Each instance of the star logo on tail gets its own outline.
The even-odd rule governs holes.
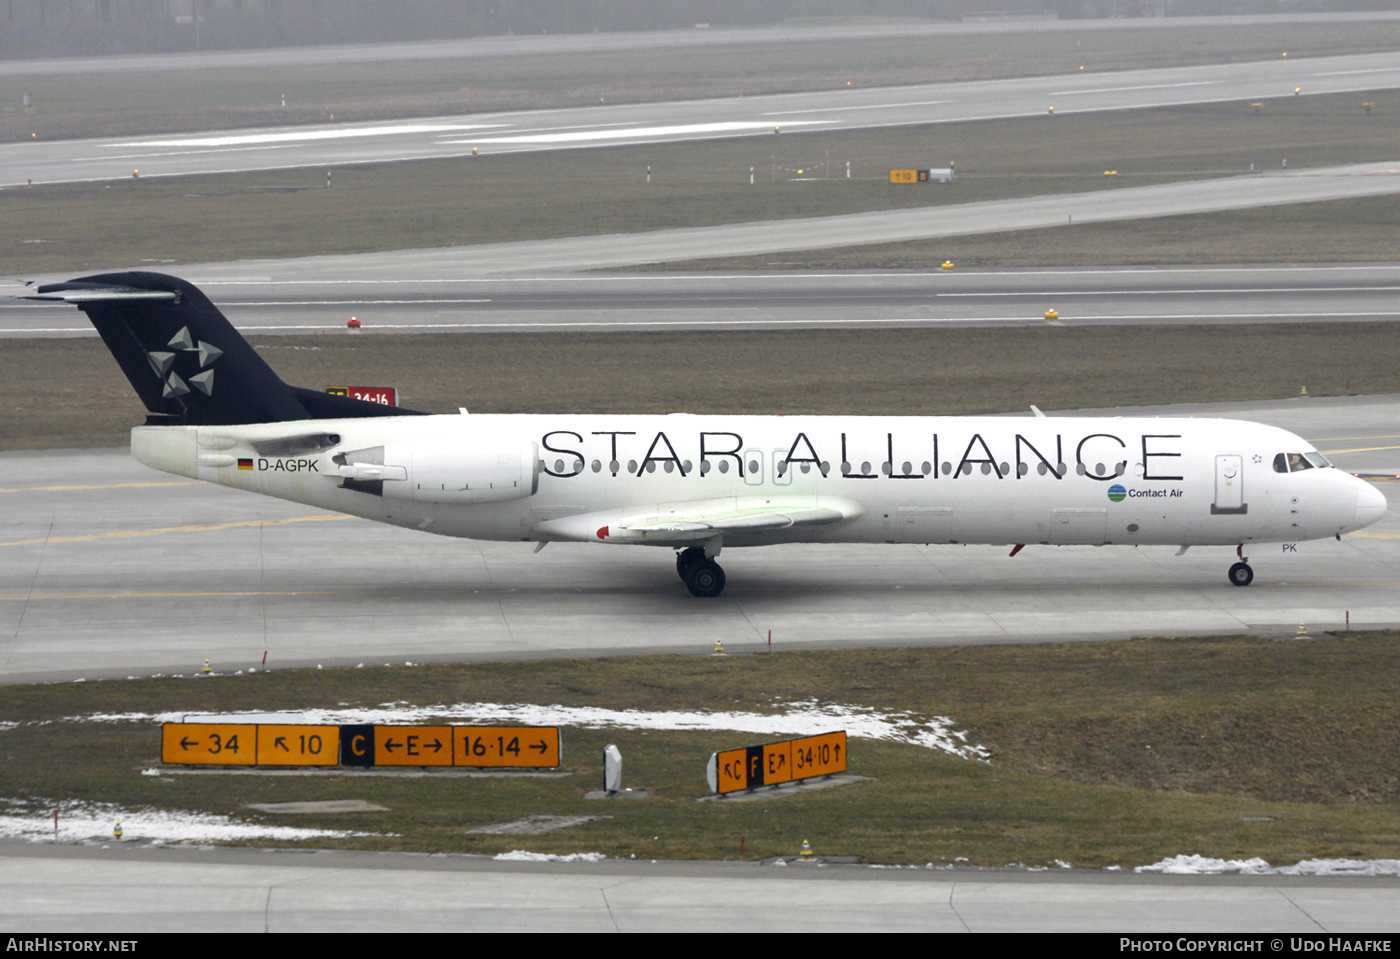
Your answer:
[[[208,343],[194,339],[189,332],[188,327],[182,327],[166,345],[178,352],[158,351],[147,351],[146,356],[154,372],[164,383],[162,395],[167,398],[183,396],[195,389],[207,396],[212,396],[215,372],[210,366],[224,354],[222,350]],[[175,369],[181,353],[198,354],[198,369],[182,378]],[[180,366],[189,367],[190,362],[180,362]]]

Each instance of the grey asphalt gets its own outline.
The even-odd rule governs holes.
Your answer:
[[[0,844],[0,926],[11,936],[27,933],[203,932],[741,932],[1074,932],[1170,934],[1174,950],[1206,951],[1199,939],[1184,945],[1175,933],[1257,933],[1262,951],[1271,936],[1335,933],[1393,934],[1400,929],[1400,886],[1393,879],[1147,875],[1078,871],[883,869],[841,866],[609,861],[601,863],[510,863],[460,856],[123,847],[97,844],[86,847]],[[1269,951],[1284,951],[1286,940],[1275,937]]]
[[[344,333],[350,316],[362,321],[361,333],[583,332],[724,329],[728,330],[1043,325],[1047,309],[1058,311],[1058,325],[1100,325],[1392,321],[1400,316],[1400,267],[1393,264],[1334,264],[1063,269],[800,273],[570,274],[470,277],[425,276],[410,264],[401,275],[370,269],[337,279],[303,279],[293,262],[276,275],[240,279],[227,267],[165,267],[200,285],[239,329],[248,334]],[[0,289],[0,337],[96,336],[82,313],[70,307],[11,298],[24,290],[17,285]]]
[[[1323,629],[1400,625],[1400,514],[1393,510],[1379,524],[1345,538],[1301,544],[1295,554],[1270,545],[1252,551],[1256,582],[1243,590],[1225,580],[1234,550],[1199,547],[1178,558],[1171,548],[1028,547],[1013,559],[996,547],[786,546],[724,552],[729,584],[719,600],[697,600],[683,590],[667,551],[555,543],[537,555],[530,544],[473,542],[424,535],[157,473],[133,462],[123,450],[0,453],[0,683],[194,672],[206,657],[221,672],[261,665],[276,667],[482,660],[652,652],[709,653],[719,638],[731,654],[773,649],[919,644],[1004,643],[1233,632],[1294,635],[1300,622]],[[1179,410],[1200,415],[1235,415],[1296,429],[1346,469],[1400,473],[1400,396],[1306,399]],[[1400,484],[1380,483],[1394,504]]]
[[[1298,89],[1308,95],[1400,87],[1400,58],[1389,52],[1133,71],[827,91],[732,98],[528,111],[154,136],[20,142],[0,145],[0,186],[110,180],[120,178],[203,174],[466,156],[475,148],[485,155],[762,135],[771,137],[775,127],[788,131],[833,131],[1043,115],[1047,125],[1063,114],[1286,96]],[[925,165],[942,166],[947,157],[930,157]]]
[[[1377,23],[1400,21],[1400,14],[1392,10],[1359,12],[1081,20],[1043,20],[1011,18],[964,22],[872,19],[826,24],[792,24],[735,27],[717,26],[676,30],[609,33],[513,35],[369,44],[285,47],[258,50],[208,51],[154,55],[122,55],[0,61],[0,76],[31,77],[75,74],[222,69],[252,69],[421,60],[600,53],[710,46],[763,45],[918,37],[948,37],[1035,33],[1093,34],[1105,31],[1172,31],[1182,28]]]

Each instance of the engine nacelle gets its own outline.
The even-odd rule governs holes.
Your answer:
[[[385,446],[384,464],[405,467],[407,474],[405,481],[388,481],[383,484],[383,495],[390,498],[433,503],[484,503],[508,501],[531,496],[538,490],[538,457],[536,444],[513,438],[470,437],[445,437],[438,439],[425,439],[409,444]]]

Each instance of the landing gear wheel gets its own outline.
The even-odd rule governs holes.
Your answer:
[[[1245,562],[1240,562],[1231,566],[1228,573],[1228,578],[1232,585],[1240,587],[1244,587],[1250,585],[1254,577],[1254,574],[1251,567]]]
[[[689,573],[695,564],[704,560],[704,550],[699,547],[690,547],[679,551],[676,556],[677,572],[683,582],[688,581]]]
[[[716,597],[721,593],[725,585],[725,575],[721,567],[714,561],[702,558],[693,563],[685,577],[685,583],[691,594],[697,597]]]

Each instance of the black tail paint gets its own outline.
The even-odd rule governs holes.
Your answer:
[[[149,412],[147,425],[228,425],[317,419],[423,415],[417,412],[286,385],[202,292],[184,280],[153,272],[125,272],[90,276],[67,282],[40,286],[30,299],[72,302],[88,316]]]

